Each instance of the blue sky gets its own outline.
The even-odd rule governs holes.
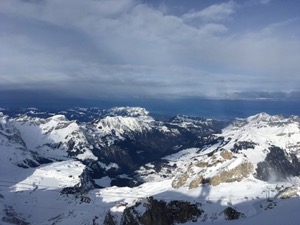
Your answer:
[[[126,98],[141,101],[145,99],[171,100],[190,98],[227,99],[300,99],[300,0],[231,0],[227,1],[201,0],[86,0],[0,0],[0,102],[31,103],[47,100],[51,104],[68,100],[77,101],[107,101],[114,100],[126,102]]]

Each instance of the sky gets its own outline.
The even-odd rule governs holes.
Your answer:
[[[48,104],[60,104],[67,101],[76,104],[83,102],[135,102],[186,99],[235,99],[240,100],[269,99],[300,100],[300,1],[296,0],[164,0],[160,1],[156,0],[0,0],[0,104],[32,104],[44,102]]]

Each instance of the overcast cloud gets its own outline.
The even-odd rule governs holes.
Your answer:
[[[2,92],[22,91],[55,93],[76,98],[96,99],[104,97],[153,98],[183,98],[187,97],[226,98],[260,97],[260,93],[283,93],[283,97],[300,91],[300,20],[296,13],[300,10],[299,3],[293,0],[286,2],[286,9],[281,11],[283,3],[268,0],[252,1],[204,1],[207,5],[198,5],[193,8],[184,7],[184,1],[174,1],[174,5],[166,3],[156,6],[149,1],[122,0],[2,0],[0,7],[0,88]],[[173,10],[175,6],[181,7],[185,9],[183,13]],[[259,94],[248,95],[255,92]]]

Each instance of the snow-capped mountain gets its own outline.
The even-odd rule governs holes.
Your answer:
[[[239,219],[238,224],[279,224],[288,219],[294,225],[298,215],[291,210],[300,206],[299,199],[281,200],[294,196],[299,196],[300,172],[300,118],[295,116],[287,118],[262,113],[243,119],[236,119],[230,123],[209,119],[195,118],[183,115],[176,116],[167,121],[160,121],[152,117],[148,111],[142,108],[121,107],[106,110],[77,108],[63,111],[59,114],[31,109],[22,113],[12,113],[6,110],[0,116],[0,224],[62,225],[73,224],[106,224],[144,224],[203,224],[215,222],[222,225],[227,220]],[[279,211],[284,213],[278,217]]]
[[[64,115],[40,111],[31,107],[28,111],[22,110],[12,113],[5,111],[6,115],[2,114],[1,117],[2,135],[7,144],[14,146],[14,141],[18,141],[20,146],[13,149],[23,148],[23,154],[27,154],[27,158],[21,158],[16,164],[26,167],[31,166],[37,166],[45,162],[63,160],[71,158],[75,158],[81,160],[91,168],[91,175],[95,178],[100,178],[106,175],[116,178],[116,176],[125,173],[129,174],[137,167],[188,147],[197,146],[202,146],[211,140],[207,137],[214,133],[218,132],[224,123],[219,121],[200,119],[192,119],[187,118],[179,120],[163,121],[159,121],[150,116],[149,112],[143,108],[137,107],[122,107],[103,110],[93,108],[89,109],[77,108],[78,111],[76,115],[76,108],[58,112]],[[68,119],[74,117],[78,114],[82,115],[81,121]],[[90,121],[85,120],[93,115]],[[9,130],[10,135],[4,133]],[[127,181],[132,182],[132,178]],[[118,183],[118,179],[114,181]]]
[[[14,163],[28,167],[43,163],[43,160],[50,161],[65,160],[72,155],[76,155],[76,158],[81,159],[88,159],[86,158],[97,159],[95,157],[88,147],[88,143],[79,125],[74,121],[69,121],[62,115],[57,115],[44,119],[43,118],[31,117],[24,115],[17,117],[11,118],[2,114],[0,117],[0,137],[2,141],[1,147],[19,145],[19,147],[13,147],[13,148],[22,150],[26,154],[31,155],[31,158],[35,158],[37,160],[33,160],[29,158],[22,158],[21,161],[17,161]],[[13,161],[16,157],[11,157]]]
[[[137,108],[114,108],[109,110],[105,110],[100,118],[83,124],[82,128],[91,146],[93,146],[93,154],[99,158],[98,162],[90,166],[94,169],[94,176],[98,178],[108,171],[103,171],[103,164],[99,164],[99,161],[107,165],[113,163],[116,165],[114,170],[110,170],[110,173],[114,172],[131,173],[139,166],[151,161],[155,161],[168,154],[177,152],[185,148],[195,146],[202,146],[209,143],[211,135],[220,131],[220,128],[224,126],[224,122],[220,121],[200,119],[194,119],[194,121],[177,121],[173,120],[169,121],[159,121],[154,118],[144,109],[136,107]]]
[[[299,117],[294,116],[287,118],[280,116],[272,116],[265,113],[263,113],[244,119],[237,119],[223,129],[221,133],[215,135],[215,139],[217,143],[200,148],[187,149],[176,154],[163,158],[166,168],[171,167],[178,166],[180,162],[183,164],[178,167],[183,168],[188,168],[190,163],[197,166],[195,167],[204,168],[211,167],[213,163],[217,167],[213,170],[214,174],[218,170],[223,171],[227,168],[232,168],[239,165],[250,163],[253,172],[251,174],[255,173],[260,178],[264,180],[270,179],[271,177],[261,177],[260,170],[262,170],[261,166],[265,164],[264,172],[279,176],[300,175],[298,158],[300,158],[300,122]],[[150,167],[154,166],[152,163],[144,165],[141,169],[146,175]],[[285,171],[285,174],[279,174],[280,170]],[[160,173],[150,175],[159,177]],[[212,176],[210,175],[204,175],[208,178]],[[280,177],[273,177],[275,179],[280,179]],[[144,179],[149,179],[147,175]],[[162,171],[166,170],[163,166]],[[209,172],[205,171],[206,174]]]

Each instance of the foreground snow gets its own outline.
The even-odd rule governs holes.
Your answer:
[[[30,169],[22,170],[16,167],[14,173],[16,176],[12,183],[8,183],[10,175],[1,174],[2,179],[0,192],[3,197],[0,201],[2,208],[11,206],[17,214],[33,225],[46,225],[55,224],[59,225],[76,224],[90,224],[94,221],[95,224],[102,224],[106,213],[110,210],[117,220],[120,220],[123,210],[127,207],[133,205],[138,201],[142,201],[146,198],[152,196],[156,199],[165,201],[180,200],[201,203],[201,208],[206,212],[198,220],[199,224],[239,224],[268,224],[277,225],[288,224],[295,225],[299,217],[298,210],[300,206],[299,198],[294,198],[282,200],[275,197],[279,189],[286,187],[293,186],[298,187],[300,180],[295,178],[287,182],[268,183],[251,178],[241,181],[243,182],[226,183],[216,186],[205,185],[191,190],[185,187],[177,189],[172,188],[172,179],[156,182],[149,182],[135,188],[123,187],[109,187],[102,189],[98,189],[91,191],[83,196],[91,199],[90,203],[82,202],[80,198],[76,198],[72,195],[67,196],[59,194],[63,187],[72,186],[79,182],[78,176],[82,173],[84,167],[80,162],[72,161],[64,161],[66,162],[53,163],[34,169]],[[238,221],[225,221],[222,211],[228,206],[232,206],[241,212],[245,214],[246,218],[239,219]],[[272,199],[277,205],[273,208],[268,208],[269,203],[268,199]],[[18,178],[19,182],[13,184]],[[198,224],[193,222],[188,224]]]

